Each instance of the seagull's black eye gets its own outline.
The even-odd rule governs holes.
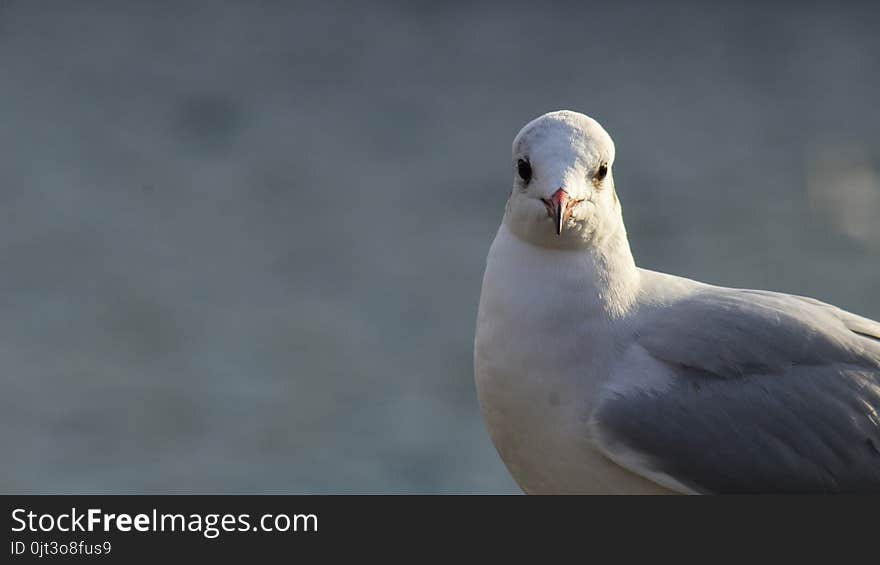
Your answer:
[[[602,163],[598,168],[596,174],[596,179],[600,181],[604,179],[608,172],[608,167],[607,163]]]
[[[532,171],[529,161],[520,158],[517,162],[517,168],[518,174],[523,181],[527,183],[529,182],[532,176]]]

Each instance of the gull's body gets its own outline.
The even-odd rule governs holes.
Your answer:
[[[776,293],[722,288],[635,267],[610,171],[614,158],[614,144],[597,122],[573,112],[554,112],[529,123],[514,141],[514,160],[530,174],[515,183],[503,221],[489,253],[478,315],[475,348],[475,374],[481,407],[495,445],[517,482],[528,493],[587,493],[880,491],[880,324],[811,299]]]

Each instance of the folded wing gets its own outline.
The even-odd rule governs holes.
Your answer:
[[[696,492],[880,492],[880,324],[811,299],[775,293],[711,287],[647,315],[638,328],[634,348],[642,348],[658,371],[670,375],[664,386],[630,387],[610,393],[597,409],[594,423],[606,452],[615,460],[646,476],[666,476]]]

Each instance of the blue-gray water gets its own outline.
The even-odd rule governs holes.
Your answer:
[[[483,263],[511,182],[510,141],[522,123],[548,110],[568,108],[592,114],[617,140],[616,178],[636,259],[644,266],[727,285],[766,288],[810,295],[880,319],[880,11],[870,4],[674,3],[375,4],[55,2],[2,2],[0,20],[0,492],[516,492],[480,421],[472,383],[471,348]]]

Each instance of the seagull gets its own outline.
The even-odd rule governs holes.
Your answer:
[[[880,492],[880,324],[814,299],[769,291],[724,288],[637,267],[629,245],[613,177],[615,144],[599,122],[573,111],[555,111],[529,122],[514,139],[512,165],[514,180],[501,225],[489,251],[477,317],[474,356],[475,380],[481,411],[497,451],[521,489],[528,494],[605,494],[841,492]]]

